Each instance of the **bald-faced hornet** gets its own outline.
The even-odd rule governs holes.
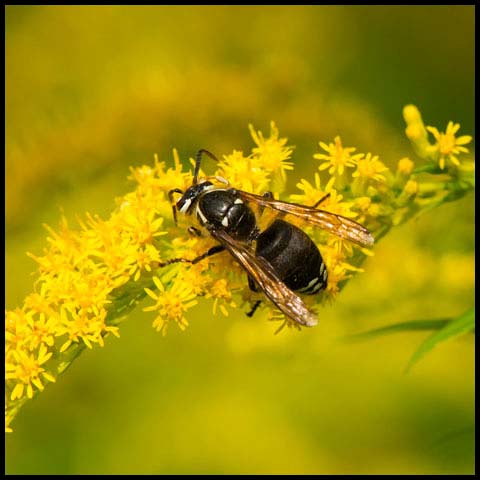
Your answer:
[[[317,324],[317,319],[295,292],[306,294],[315,294],[327,287],[328,274],[320,252],[309,236],[292,224],[278,217],[264,232],[259,229],[256,217],[248,203],[255,204],[261,209],[268,208],[282,214],[290,214],[361,246],[373,246],[374,238],[366,228],[351,219],[316,208],[328,195],[312,206],[307,206],[275,200],[269,191],[262,196],[228,187],[228,181],[214,176],[225,188],[215,185],[208,179],[198,181],[202,154],[218,161],[212,153],[202,149],[197,154],[192,185],[184,192],[178,188],[168,191],[176,224],[178,212],[188,215],[194,213],[200,223],[218,243],[205,253],[192,260],[177,258],[160,263],[160,267],[179,262],[197,263],[205,258],[227,250],[247,273],[250,288],[254,291],[260,290],[289,318],[301,325],[310,327]],[[252,315],[261,302],[257,302],[248,316]],[[181,194],[180,198],[174,203],[173,194]]]

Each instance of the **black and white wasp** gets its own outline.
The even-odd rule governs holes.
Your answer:
[[[247,273],[249,286],[254,291],[260,290],[289,318],[301,325],[311,327],[318,323],[316,317],[295,292],[306,294],[315,294],[327,287],[328,274],[320,252],[309,236],[296,226],[280,218],[275,219],[272,224],[262,231],[258,228],[256,216],[248,204],[257,204],[260,209],[269,208],[281,214],[291,214],[328,231],[341,238],[366,247],[373,246],[374,238],[366,228],[351,219],[316,208],[326,197],[322,199],[313,206],[307,206],[275,200],[271,192],[267,192],[262,196],[229,187],[228,181],[219,177],[214,177],[225,186],[216,186],[208,179],[198,180],[202,154],[207,155],[218,162],[217,157],[203,148],[197,152],[192,185],[184,192],[178,188],[169,191],[175,223],[177,222],[177,211],[184,214],[195,214],[200,223],[218,243],[203,254],[192,260],[175,258],[159,264],[160,267],[179,262],[197,263],[208,256],[227,250]],[[259,300],[247,315],[251,316],[259,305]],[[180,198],[174,203],[173,194],[181,194]],[[201,233],[194,227],[190,227],[192,232]]]

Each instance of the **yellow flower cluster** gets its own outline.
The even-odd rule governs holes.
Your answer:
[[[165,334],[171,322],[184,329],[188,324],[185,314],[197,304],[197,297],[202,296],[212,302],[213,311],[228,315],[230,309],[252,305],[259,296],[248,289],[245,272],[226,251],[195,264],[175,262],[166,268],[158,268],[159,264],[173,258],[193,259],[206,252],[217,243],[210,235],[188,235],[187,230],[196,219],[179,214],[178,225],[173,221],[171,200],[168,191],[175,189],[185,191],[192,183],[192,171],[184,171],[176,150],[173,150],[174,166],[169,168],[155,156],[154,165],[131,168],[131,179],[137,183],[134,191],[117,200],[117,207],[107,221],[87,213],[84,219],[78,219],[79,228],[73,230],[63,218],[57,232],[48,226],[48,245],[42,256],[29,254],[39,264],[35,292],[26,297],[23,307],[6,312],[5,334],[6,344],[6,429],[24,401],[44,389],[44,382],[52,382],[65,370],[81,349],[103,344],[106,334],[118,335],[118,323],[146,295],[154,302],[143,310],[154,312],[153,327]],[[471,137],[454,138],[459,126],[450,122],[444,135],[432,127],[425,128],[415,107],[407,106],[404,113],[407,120],[407,134],[423,158],[430,156],[441,171],[447,166],[451,176],[444,181],[433,186],[417,174],[414,162],[406,157],[400,159],[395,172],[390,171],[377,155],[356,153],[354,147],[344,147],[338,135],[332,143],[319,142],[324,152],[313,156],[320,162],[312,180],[301,179],[297,185],[300,192],[282,199],[313,206],[321,199],[320,209],[354,219],[368,228],[377,240],[391,228],[436,202],[450,201],[472,188],[464,161],[459,159]],[[249,155],[236,151],[221,158],[213,175],[227,180],[233,187],[260,194],[270,190],[280,199],[286,183],[286,172],[294,168],[290,159],[293,149],[272,122],[269,137],[249,127],[255,145]],[[288,221],[299,224],[318,244],[329,273],[327,290],[320,295],[322,301],[333,300],[353,272],[358,272],[365,256],[372,253],[366,249],[353,249],[351,243],[288,216]],[[283,320],[282,326],[291,324],[275,308],[269,308],[270,318]],[[258,211],[259,226],[271,220],[272,213]],[[427,139],[429,130],[438,142],[432,146]],[[310,297],[308,301],[311,305],[317,299]]]
[[[152,325],[164,334],[172,321],[183,329],[188,325],[184,313],[196,304],[198,294],[213,299],[215,309],[228,316],[228,308],[237,308],[231,294],[241,289],[240,268],[225,254],[212,262],[208,259],[196,265],[176,265],[164,270],[157,270],[158,262],[174,257],[193,258],[209,249],[214,243],[210,237],[189,237],[186,233],[186,222],[182,219],[179,227],[172,222],[172,208],[167,192],[174,188],[185,190],[192,182],[192,172],[185,172],[174,149],[174,167],[169,168],[155,157],[155,165],[131,169],[131,178],[138,184],[134,191],[117,200],[117,208],[108,220],[88,214],[82,219],[77,219],[80,228],[72,229],[64,218],[57,232],[48,226],[48,246],[42,255],[28,254],[39,264],[35,292],[26,297],[23,307],[6,312],[6,428],[25,400],[44,389],[45,382],[54,382],[58,374],[65,370],[81,348],[103,345],[106,334],[118,335],[118,321],[146,294],[156,302],[144,310],[156,312]],[[288,161],[292,149],[285,146],[287,140],[278,137],[278,130],[272,122],[269,138],[250,128],[256,144],[253,153],[245,158],[240,151],[225,156],[218,166],[218,173],[241,188],[251,191],[262,191],[279,171],[284,183],[285,171],[294,167]],[[160,239],[166,232],[170,240]]]
[[[424,125],[421,115],[417,108],[413,105],[406,105],[403,112],[405,120],[407,124],[406,131],[407,136],[412,142],[419,156],[423,158],[429,158],[438,163],[439,168],[443,170],[447,167],[460,167],[460,161],[457,157],[463,153],[469,153],[469,150],[463,146],[471,142],[472,137],[468,135],[463,135],[456,138],[456,134],[460,128],[460,124],[450,121],[444,133],[440,132],[436,127]],[[428,132],[432,133],[436,143],[431,144],[428,140]]]
[[[407,123],[406,132],[420,157],[430,159],[431,163],[415,172],[415,163],[407,156],[398,161],[396,171],[392,171],[379,159],[379,155],[356,153],[356,148],[343,146],[340,136],[335,137],[332,143],[319,142],[320,147],[324,152],[315,154],[314,158],[321,161],[311,183],[303,179],[296,185],[303,193],[290,195],[290,201],[307,205],[314,205],[328,194],[318,208],[354,219],[368,228],[378,241],[393,226],[402,223],[424,210],[454,199],[473,189],[473,163],[465,159],[459,160],[458,155],[469,152],[464,146],[473,138],[469,136],[454,137],[460,126],[450,121],[445,133],[439,133],[436,128],[424,126],[417,108],[411,104],[404,108],[404,116]],[[373,254],[367,249],[353,250],[351,244],[325,232],[306,228],[318,243],[329,273],[328,286],[321,299],[332,301],[353,272],[362,271],[359,267],[364,257]],[[450,177],[442,180],[427,178],[420,172],[438,173],[443,171],[448,164]],[[319,172],[328,171],[330,177],[322,187]],[[437,143],[431,144],[428,140],[428,132],[432,133]]]
[[[179,183],[179,176],[170,169],[165,172],[163,164],[156,162],[155,168],[143,167],[132,172],[139,184],[138,189],[119,200],[119,206],[108,221],[88,214],[84,220],[78,218],[79,228],[75,230],[70,228],[66,219],[62,219],[60,227],[56,232],[47,225],[49,245],[42,256],[28,254],[38,263],[38,278],[35,284],[35,292],[26,297],[23,307],[6,312],[5,336],[6,340],[6,423],[7,427],[19,407],[26,398],[32,398],[37,391],[43,390],[45,381],[54,382],[57,375],[65,369],[80,349],[96,344],[103,346],[105,336],[110,333],[118,336],[118,329],[113,319],[133,303],[135,299],[144,295],[143,287],[130,287],[143,276],[148,275],[155,263],[159,261],[159,251],[154,245],[158,237],[167,233],[162,231],[163,217],[157,212],[158,197],[164,197],[165,182]],[[131,293],[140,289],[142,293],[136,297]],[[173,170],[181,168],[178,162]]]
[[[372,221],[379,213],[372,200],[385,185],[386,179],[385,173],[389,170],[379,159],[371,154],[355,153],[356,148],[343,146],[340,136],[336,136],[333,143],[319,142],[320,147],[327,153],[314,154],[314,158],[321,161],[312,183],[303,179],[296,185],[303,193],[290,195],[289,201],[307,205],[315,205],[320,199],[325,198],[318,206],[320,209],[349,218],[352,218],[368,227],[374,233],[376,222]],[[350,243],[324,231],[307,227],[308,234],[320,245],[321,253],[329,273],[327,288],[321,296],[322,301],[333,301],[347,279],[351,277],[353,273],[363,271],[359,267],[365,255],[372,255],[371,251],[365,248],[355,251]],[[328,170],[330,177],[323,188],[321,183],[320,172]]]

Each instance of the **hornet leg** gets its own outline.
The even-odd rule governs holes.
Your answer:
[[[199,256],[192,260],[187,259],[183,258],[176,258],[168,260],[164,262],[158,262],[158,268],[162,268],[168,265],[175,263],[179,263],[181,262],[186,263],[195,264],[208,257],[212,256],[225,250],[225,247],[221,245],[216,245],[208,250],[207,252]]]
[[[177,217],[176,213],[177,211],[175,203],[173,201],[173,195],[174,193],[178,193],[183,195],[184,192],[181,190],[177,188],[169,191],[168,194],[169,199],[172,206],[172,211],[175,224],[176,226],[177,224]]]
[[[330,192],[325,195],[312,206],[314,208],[318,207],[320,204],[328,198],[330,197]]]
[[[261,300],[257,300],[250,311],[246,313],[247,316],[251,318],[254,314],[260,305],[261,304]]]

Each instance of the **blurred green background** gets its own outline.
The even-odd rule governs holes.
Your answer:
[[[388,166],[413,153],[405,137],[401,109],[407,102],[418,105],[426,123],[444,130],[449,119],[462,123],[460,134],[474,134],[474,6],[286,6],[132,7],[6,6],[6,308],[18,307],[33,286],[34,263],[24,252],[40,253],[46,242],[42,222],[57,226],[61,211],[75,225],[75,215],[89,211],[107,217],[114,207],[114,198],[131,190],[128,167],[153,163],[153,154],[172,162],[171,149],[176,146],[183,161],[203,147],[219,154],[253,147],[247,128],[249,122],[268,135],[271,119],[295,147],[296,172],[288,178],[290,192],[301,175],[312,179],[319,140],[330,141],[339,133],[345,145],[378,154]],[[334,306],[323,309],[318,328],[272,335],[277,326],[239,313],[228,318],[211,315],[211,305],[202,301],[189,315],[190,326],[184,334],[173,326],[165,339],[151,328],[152,316],[138,309],[121,327],[121,339],[109,338],[105,347],[84,352],[64,376],[23,408],[6,438],[6,471],[13,474],[316,473],[474,473],[474,343],[471,335],[438,346],[405,376],[403,372],[410,357],[428,333],[404,333],[348,344],[338,340],[344,335],[402,321],[458,316],[474,304],[474,199],[471,195],[393,231],[375,247],[375,256],[365,264],[366,272],[351,281]]]

